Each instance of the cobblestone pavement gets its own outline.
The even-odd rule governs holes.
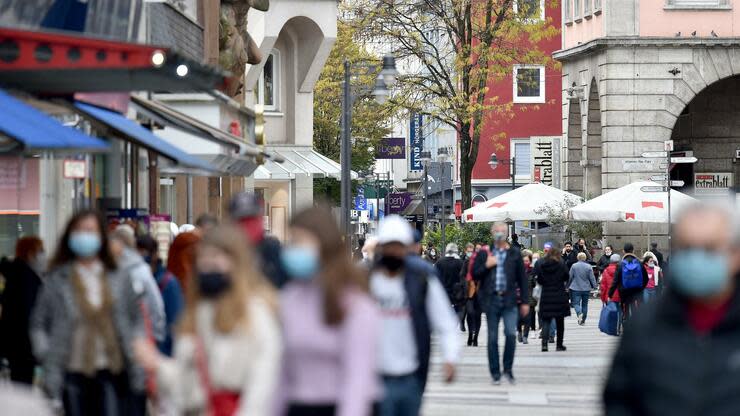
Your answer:
[[[479,338],[479,347],[463,347],[461,361],[456,382],[450,385],[442,383],[439,355],[435,354],[424,401],[422,415],[427,416],[550,415],[601,415],[600,395],[610,364],[610,360],[618,339],[602,334],[598,329],[600,301],[591,301],[588,322],[583,326],[578,326],[575,317],[565,318],[565,345],[569,349],[565,352],[554,352],[554,344],[550,344],[550,353],[541,352],[540,340],[530,335],[530,345],[517,344],[514,371],[518,383],[513,386],[503,381],[501,386],[494,386],[489,375],[487,360],[487,334],[485,320]],[[460,342],[464,344],[468,334],[461,333]],[[499,336],[500,352],[503,348],[503,334]],[[435,344],[434,351],[439,352]]]

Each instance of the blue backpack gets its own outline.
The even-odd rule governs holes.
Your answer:
[[[635,289],[642,288],[643,284],[642,265],[637,259],[633,258],[629,260],[623,260],[621,264],[622,268],[621,272],[622,286],[625,289]]]

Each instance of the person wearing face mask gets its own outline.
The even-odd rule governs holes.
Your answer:
[[[482,312],[477,295],[478,283],[473,277],[473,266],[475,263],[475,259],[482,246],[477,244],[473,247],[473,251],[467,256],[460,273],[461,280],[466,283],[466,299],[464,309],[464,318],[468,326],[468,335],[467,346],[478,347],[478,335],[480,330],[482,318]],[[461,322],[461,329],[465,327]],[[472,244],[467,245],[472,247]]]
[[[134,344],[137,360],[148,370],[156,375],[158,390],[178,407],[178,414],[205,414],[215,416],[245,415],[270,416],[273,397],[276,393],[282,349],[282,345],[277,313],[277,304],[274,289],[258,270],[253,258],[245,248],[249,246],[239,231],[227,225],[216,227],[206,233],[198,245],[194,261],[194,268],[186,297],[186,307],[180,324],[172,358],[162,355],[153,344],[143,338],[138,338]]]
[[[279,290],[289,279],[280,260],[281,256],[281,242],[276,238],[265,234],[264,225],[264,202],[253,193],[243,192],[235,195],[230,202],[229,213],[231,218],[242,232],[248,243],[252,245],[259,258],[259,266],[266,277]]]
[[[457,315],[463,332],[465,331],[463,316],[465,298],[466,298],[464,281],[460,279],[460,274],[463,266],[463,262],[458,255],[458,246],[454,243],[448,243],[445,252],[445,256],[435,263],[435,267],[440,280]]]
[[[648,281],[643,292],[643,302],[647,304],[657,296],[659,286],[662,279],[663,272],[654,253],[648,251],[643,254],[643,264],[648,276]]]
[[[518,316],[527,316],[529,312],[529,285],[521,252],[519,249],[510,246],[506,240],[507,224],[502,222],[497,222],[492,226],[491,231],[494,241],[489,250],[481,250],[476,258],[473,274],[475,279],[480,282],[481,286],[478,293],[483,309],[487,316],[488,330],[488,349],[489,371],[495,385],[500,385],[502,375],[499,357],[499,322],[503,319],[504,325],[505,344],[503,358],[503,375],[509,383],[515,384],[515,378],[513,374],[513,367],[516,343]],[[517,293],[521,294],[518,300],[522,303],[517,307]]]
[[[737,376],[740,339],[740,213],[728,207],[699,204],[687,208],[680,214],[674,227],[670,270],[665,279],[670,282],[659,299],[646,306],[645,310],[633,318],[617,349],[603,394],[605,415],[735,415],[740,407],[740,380]]]
[[[3,272],[5,279],[5,285],[2,295],[2,314],[0,314],[0,345],[0,357],[7,358],[10,369],[10,379],[16,383],[32,384],[36,362],[32,353],[31,342],[29,335],[29,323],[32,309],[43,283],[41,277],[46,269],[46,259],[43,243],[38,237],[28,236],[19,239],[16,243],[14,259]]]
[[[605,245],[602,256],[599,259],[597,266],[600,274],[603,274],[605,269],[610,265],[610,259],[612,254],[614,254],[612,245]]]
[[[568,269],[577,262],[576,254],[574,252],[572,243],[569,241],[564,243],[564,246],[562,252],[562,257],[563,261]]]
[[[102,218],[96,211],[83,210],[75,214],[68,223],[57,246],[57,251],[50,265],[50,272],[40,293],[31,317],[30,332],[34,355],[43,365],[43,390],[54,400],[62,400],[66,416],[105,415],[135,415],[139,410],[131,400],[134,395],[144,394],[144,372],[134,361],[130,342],[144,332],[137,298],[130,275],[119,268],[110,252]]]
[[[382,315],[382,332],[380,338],[380,358],[379,367],[385,387],[385,394],[380,411],[380,416],[415,416],[419,413],[428,375],[432,332],[436,332],[442,350],[443,374],[447,382],[453,382],[459,350],[457,339],[457,320],[443,287],[435,275],[419,265],[407,254],[408,248],[413,242],[413,232],[408,222],[396,215],[386,217],[381,223],[378,233],[379,244],[377,265],[370,273],[370,290],[380,307]]]
[[[281,260],[290,278],[280,295],[280,315],[283,326],[285,352],[282,362],[282,374],[276,399],[275,416],[368,416],[375,413],[382,393],[377,373],[377,344],[380,328],[380,315],[377,307],[369,295],[366,272],[353,264],[339,228],[329,209],[317,206],[301,211],[291,220],[288,240],[282,252]]]

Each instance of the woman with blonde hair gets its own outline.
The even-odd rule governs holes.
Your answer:
[[[175,344],[173,360],[160,354],[153,345],[143,340],[138,340],[135,346],[137,357],[142,365],[155,374],[160,392],[177,404],[182,413],[204,413],[215,416],[245,415],[260,416],[269,414],[278,376],[282,346],[276,311],[274,292],[257,268],[243,235],[232,227],[221,226],[209,231],[197,246],[193,267],[186,293],[186,305]]]

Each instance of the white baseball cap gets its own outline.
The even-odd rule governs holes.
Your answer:
[[[414,237],[412,228],[408,222],[398,215],[391,215],[384,218],[380,225],[377,235],[378,243],[381,245],[396,242],[406,245],[411,245],[414,241]]]

